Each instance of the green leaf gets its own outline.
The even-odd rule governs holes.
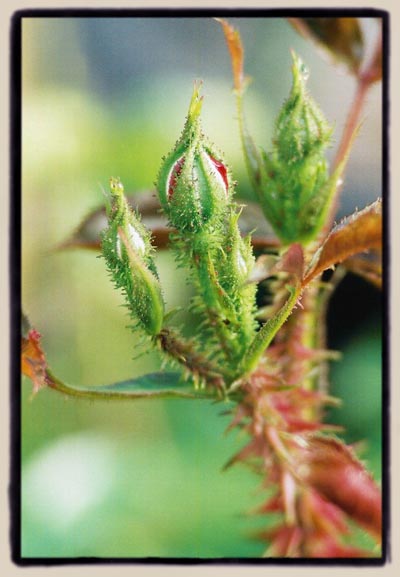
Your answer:
[[[189,398],[200,399],[215,398],[215,392],[205,390],[195,389],[190,381],[184,381],[180,373],[174,372],[160,372],[147,374],[136,378],[106,385],[85,387],[74,385],[65,384],[48,371],[47,374],[47,383],[49,387],[61,392],[72,396],[88,398],[93,400],[98,399],[111,400],[118,399],[175,398]]]

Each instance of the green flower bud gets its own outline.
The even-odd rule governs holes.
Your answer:
[[[150,239],[150,234],[129,206],[124,195],[124,189],[119,179],[111,179],[110,185],[111,193],[111,205],[108,216],[109,225],[102,237],[102,251],[112,277],[117,287],[123,290],[132,317],[146,333],[153,336],[161,331],[164,314],[164,303],[162,298],[161,289],[152,255],[153,250]]]
[[[248,279],[253,268],[255,260],[251,246],[250,237],[246,238],[242,238],[238,224],[240,213],[232,212],[229,218],[226,233],[222,245],[223,250],[225,254],[225,260],[220,261],[223,265],[224,272],[221,271],[221,284],[233,287],[238,290],[242,289]]]
[[[201,130],[200,121],[200,115],[202,99],[199,95],[199,88],[196,84],[193,93],[185,126],[181,136],[173,150],[164,160],[160,170],[157,185],[161,204],[173,227],[180,231],[196,232],[202,229],[205,224],[210,223],[224,211],[229,203],[231,195],[231,176],[219,153],[214,149],[213,145],[207,142]]]
[[[308,72],[300,58],[292,52],[293,62],[293,83],[289,97],[283,106],[277,120],[273,142],[273,149],[270,155],[263,153],[261,184],[259,192],[261,205],[276,233],[284,243],[307,242],[314,239],[323,224],[323,217],[329,207],[334,183],[329,180],[327,161],[324,152],[330,141],[332,130],[323,116],[317,105],[305,89]]]

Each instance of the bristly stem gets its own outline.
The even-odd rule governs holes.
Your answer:
[[[162,351],[173,360],[189,372],[195,380],[195,384],[205,384],[214,387],[220,391],[224,391],[224,378],[221,369],[217,367],[208,359],[195,350],[193,341],[183,341],[174,330],[167,328],[163,328],[157,336],[156,339]]]

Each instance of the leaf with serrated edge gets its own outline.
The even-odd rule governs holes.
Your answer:
[[[353,255],[372,249],[380,249],[382,244],[382,217],[381,200],[379,199],[361,211],[343,219],[343,221],[334,227],[323,244],[314,255],[309,268],[302,282],[303,287],[307,285],[311,280],[328,268],[343,261]]]

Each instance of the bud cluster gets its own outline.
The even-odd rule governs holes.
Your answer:
[[[249,240],[242,239],[238,225],[239,215],[232,199],[234,185],[231,174],[221,155],[205,137],[200,127],[200,114],[202,99],[199,94],[199,87],[195,86],[183,132],[171,153],[163,161],[157,184],[161,205],[171,224],[177,231],[175,246],[178,258],[184,262],[192,272],[198,295],[195,301],[197,310],[204,315],[208,338],[218,343],[221,356],[232,365],[239,366],[239,362],[255,333],[254,311],[255,307],[255,286],[245,283],[255,262]]]

